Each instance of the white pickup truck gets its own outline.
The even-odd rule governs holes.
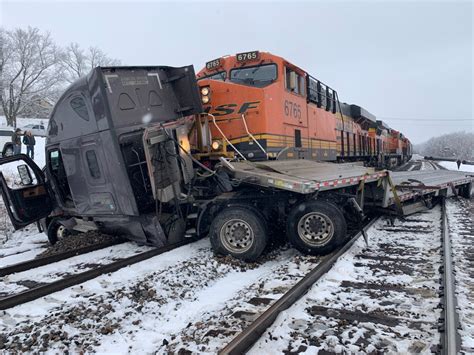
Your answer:
[[[13,153],[13,144],[11,138],[14,131],[13,128],[9,127],[0,127],[0,155],[3,157],[7,156],[11,156]]]

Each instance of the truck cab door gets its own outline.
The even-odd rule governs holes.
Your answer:
[[[45,177],[42,171],[30,158],[23,154],[21,154],[0,159],[0,186],[3,199],[8,214],[13,225],[16,230],[22,228],[43,218],[49,215],[53,208],[53,200],[45,181]]]

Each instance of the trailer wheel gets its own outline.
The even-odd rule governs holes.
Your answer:
[[[472,195],[471,196],[472,183],[470,183],[463,185],[460,189],[459,194],[463,197],[467,199],[470,199]]]
[[[213,249],[216,254],[227,255],[231,255],[239,259],[247,261],[254,261],[261,255],[267,243],[267,230],[264,219],[258,211],[251,208],[238,206],[225,209],[214,218],[210,228],[210,239]]]
[[[66,237],[71,234],[70,233],[61,223],[61,219],[57,218],[53,218],[49,224],[47,229],[47,233],[48,239],[51,245],[55,245],[57,241]]]
[[[325,201],[308,201],[299,204],[291,210],[287,220],[287,235],[289,240],[292,245],[302,252],[313,255],[318,254],[326,254],[332,251],[344,242],[346,235],[347,227],[345,219],[340,209],[332,203]]]

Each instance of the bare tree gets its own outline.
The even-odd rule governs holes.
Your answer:
[[[121,61],[109,57],[100,49],[96,47],[91,47],[87,50],[81,49],[78,43],[70,43],[63,52],[62,62],[67,81],[71,83],[79,78],[88,74],[90,70],[98,66],[110,66],[119,65]]]
[[[52,40],[49,33],[41,34],[39,29],[30,27],[26,30],[20,29],[10,31],[0,30],[0,103],[8,125],[16,126],[16,118],[30,105],[32,100],[40,96],[48,96],[62,80],[62,75],[58,67],[61,57],[60,52]]]

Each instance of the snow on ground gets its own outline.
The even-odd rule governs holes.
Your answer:
[[[116,245],[78,256],[72,257],[62,261],[46,265],[35,269],[17,273],[6,276],[0,282],[0,288],[3,294],[10,294],[29,289],[25,285],[32,282],[37,283],[48,283],[60,280],[66,275],[74,275],[94,268],[100,265],[105,265],[119,259],[126,258],[151,249],[150,247],[139,246],[135,243],[131,242]]]
[[[49,119],[47,118],[22,118],[18,117],[17,120],[17,127],[22,127],[29,124],[38,124],[42,123],[46,126],[47,126]],[[0,128],[7,127],[6,117],[0,115]]]
[[[0,231],[0,243],[1,247],[0,252],[0,268],[23,261],[32,259],[45,250],[50,245],[45,234],[37,232],[36,225],[13,233],[7,238],[4,231]],[[8,220],[8,215],[4,217]]]
[[[437,207],[427,213],[414,215],[405,221],[395,221],[395,225],[387,224],[387,219],[380,220],[368,231],[369,243],[367,248],[361,238],[299,301],[282,313],[251,350],[249,354],[306,353],[315,354],[321,351],[325,353],[428,353],[435,350],[439,343],[438,322],[440,316],[439,299],[440,236],[440,209]]]
[[[179,334],[185,334],[186,329],[200,331],[199,322],[205,315],[232,308],[241,301],[235,296],[249,288],[256,289],[263,282],[279,287],[275,279],[275,271],[289,264],[301,278],[310,267],[311,262],[299,271],[297,266],[288,262],[298,257],[298,253],[292,249],[280,249],[264,258],[258,263],[243,263],[230,258],[216,258],[211,252],[209,240],[204,239],[112,273],[5,311],[0,317],[0,350],[43,351],[61,352],[67,349],[72,352],[91,352],[120,354],[165,352],[166,346]],[[280,276],[284,281],[292,272],[282,272]],[[225,306],[232,302],[231,307]]]
[[[449,170],[461,171],[466,172],[470,172],[474,173],[474,165],[461,164],[460,168],[458,169],[456,162],[446,161],[441,161],[437,163],[445,168]]]

